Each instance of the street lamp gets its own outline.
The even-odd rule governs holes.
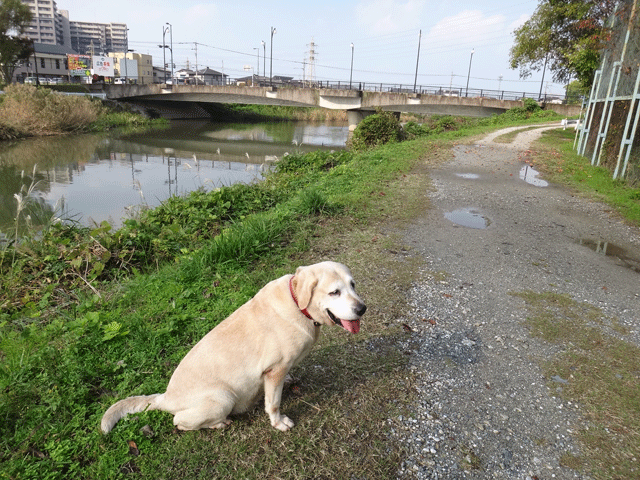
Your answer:
[[[166,85],[167,81],[166,76],[167,71],[166,64],[166,48],[168,48],[165,41],[165,35],[169,28],[163,26],[163,41],[162,45],[158,45],[158,47],[163,48],[163,60],[164,82]]]
[[[266,76],[266,43],[265,41],[261,41],[261,45],[263,46],[263,76]]]
[[[168,25],[170,30],[170,42],[171,62],[171,75],[172,83],[173,85],[174,73],[174,65],[173,54],[172,47],[173,49],[172,36],[172,25],[168,22],[165,24]]]
[[[416,68],[414,82],[414,93],[416,93],[417,82],[417,78],[419,61],[420,50],[421,40],[421,29],[419,33],[418,54],[417,52]]]
[[[354,49],[354,44],[352,43],[350,44],[352,52],[351,59],[350,79],[349,85],[349,89],[351,89],[352,85],[352,75],[353,67]]]
[[[271,28],[271,42],[270,49],[271,49],[270,56],[270,83],[271,87],[273,85],[272,80],[272,69],[273,49],[273,36],[276,32],[276,28],[272,27]]]
[[[472,58],[475,51],[476,50],[472,49],[470,59],[469,66],[467,83],[466,87],[466,91],[465,96],[468,96],[468,89],[470,74]]]
[[[259,78],[259,47],[254,47],[253,50],[257,50],[257,75]]]

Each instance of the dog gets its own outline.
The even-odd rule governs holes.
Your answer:
[[[265,410],[273,427],[287,432],[295,423],[279,411],[285,378],[290,370],[307,356],[319,338],[322,325],[338,325],[354,335],[360,331],[360,320],[367,307],[356,293],[354,279],[346,266],[335,262],[323,262],[312,265],[297,267],[295,275],[289,274],[268,283],[256,295],[205,335],[184,357],[172,375],[165,393],[130,397],[113,404],[105,413],[101,422],[101,431],[106,434],[126,415],[147,410],[162,410],[174,415],[173,423],[180,430],[196,430],[206,428],[221,428],[230,424],[229,415],[245,412],[254,405],[264,391]]]

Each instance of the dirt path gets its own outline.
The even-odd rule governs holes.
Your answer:
[[[522,300],[509,293],[526,291],[566,293],[577,301],[586,301],[618,319],[630,332],[626,339],[640,344],[640,275],[613,257],[602,255],[591,249],[602,240],[623,248],[640,259],[640,230],[625,225],[603,205],[584,200],[555,185],[543,185],[520,157],[540,132],[535,130],[521,133],[513,144],[498,144],[491,142],[503,130],[473,145],[457,145],[454,160],[430,172],[435,190],[428,194],[434,207],[407,231],[405,241],[425,259],[424,281],[418,282],[410,295],[413,309],[402,321],[410,332],[403,347],[411,353],[412,370],[416,373],[418,398],[410,414],[389,420],[396,435],[410,453],[398,475],[402,478],[562,479],[585,478],[579,472],[560,466],[560,458],[567,452],[579,452],[574,433],[585,425],[577,406],[556,396],[567,379],[546,379],[539,365],[554,354],[558,348],[531,337],[523,323],[527,314]]]

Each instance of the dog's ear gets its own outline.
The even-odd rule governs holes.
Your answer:
[[[318,283],[318,278],[312,268],[303,266],[297,268],[294,280],[294,286],[299,308],[304,311],[309,305],[315,288]]]

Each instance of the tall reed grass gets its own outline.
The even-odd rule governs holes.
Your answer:
[[[10,137],[25,136],[51,135],[85,130],[92,122],[96,121],[103,110],[101,103],[85,96],[69,96],[56,93],[48,89],[34,87],[30,85],[13,84],[6,87],[0,107],[0,134],[5,130],[10,133]]]

